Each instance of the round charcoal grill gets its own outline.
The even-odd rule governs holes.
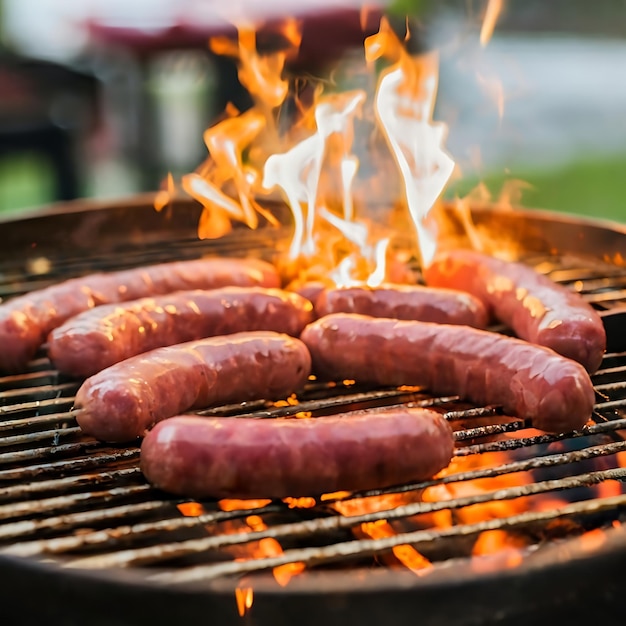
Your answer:
[[[454,398],[435,398],[420,388],[370,389],[343,382],[332,385],[314,383],[294,402],[257,402],[205,410],[199,413],[269,419],[308,410],[314,415],[410,403],[437,408],[453,425],[458,443],[452,468],[438,479],[362,494],[331,494],[323,498],[249,503],[190,502],[169,496],[149,487],[138,468],[139,447],[104,445],[80,434],[71,405],[79,382],[60,377],[42,351],[24,374],[0,377],[0,597],[4,624],[159,624],[203,619],[216,624],[430,624],[527,623],[528,618],[581,624],[592,618],[621,624],[619,594],[625,582],[626,533],[623,528],[626,428],[626,273],[621,252],[626,248],[626,228],[541,212],[501,210],[492,206],[474,208],[475,224],[483,236],[516,251],[522,260],[579,292],[603,313],[610,347],[593,381],[598,395],[592,423],[579,432],[546,435],[492,407],[473,407]],[[0,297],[4,299],[77,275],[203,255],[261,256],[269,259],[286,240],[287,229],[236,230],[221,240],[199,242],[194,235],[200,208],[184,200],[157,214],[147,197],[103,206],[74,203],[0,223]],[[477,556],[479,542],[496,538],[504,543]]]

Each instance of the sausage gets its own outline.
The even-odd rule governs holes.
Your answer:
[[[86,380],[79,389],[76,396],[75,407],[79,409],[77,420],[82,430],[102,441],[117,442],[129,441],[142,435],[155,423],[190,409],[258,399],[282,399],[304,386],[310,373],[310,355],[302,342],[287,335],[266,331],[257,331],[216,337],[156,349],[115,364]]]
[[[51,331],[72,316],[102,304],[120,302],[187,289],[209,289],[230,285],[276,287],[280,286],[280,276],[271,264],[256,259],[209,258],[155,265],[109,273],[99,273],[68,280],[49,287],[14,298],[0,305],[0,371],[11,372],[22,371]]]
[[[294,292],[314,303],[323,291],[333,283],[326,283],[320,280],[302,281],[294,280],[284,288],[289,291]]]
[[[600,366],[606,347],[606,334],[599,314],[575,292],[540,274],[527,265],[504,261],[478,252],[467,250],[455,250],[438,255],[433,262],[423,273],[428,285],[464,290],[482,300],[491,314],[511,328],[522,339],[548,347],[565,356],[579,362],[592,374]]]
[[[383,317],[406,320],[417,320],[429,322],[467,325],[479,328],[486,328],[488,316],[485,308],[481,301],[464,292],[448,289],[438,289],[415,285],[385,285],[378,287],[352,287],[328,289],[322,291],[315,301],[315,311],[319,317],[334,313],[357,313],[377,317]]]
[[[144,439],[141,449],[141,468],[148,481],[166,491],[194,498],[283,498],[289,496],[317,495],[330,492],[376,489],[429,478],[449,464],[453,452],[454,440],[450,426],[438,413],[426,409],[397,409],[390,411],[356,415],[339,415],[305,419],[204,418],[196,416],[178,416],[157,425]]]
[[[305,326],[313,320],[313,306],[309,301],[296,294],[280,290],[257,287],[227,287],[208,291],[199,290],[179,292],[117,304],[103,305],[79,314],[52,331],[48,340],[48,353],[53,363],[62,373],[84,378],[127,358],[160,347],[212,336],[259,330],[269,330],[298,336]]]
[[[306,327],[301,336],[311,353],[314,374],[322,378],[334,380],[353,379],[361,383],[377,385],[418,385],[426,387],[432,394],[457,395],[480,405],[501,405],[506,412],[524,419],[530,419],[535,427],[546,431],[563,432],[582,427],[591,416],[595,395],[589,375],[581,365],[546,348],[517,339],[469,327],[373,318],[354,314],[336,314],[322,318]]]

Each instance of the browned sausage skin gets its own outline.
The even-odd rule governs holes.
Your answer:
[[[455,444],[450,426],[438,413],[423,409],[396,409],[378,413],[330,416],[306,419],[201,418],[196,416],[179,416],[158,424],[144,439],[141,451],[141,467],[148,480],[165,491],[197,498],[283,498],[289,496],[316,495],[327,492],[375,489],[428,478],[449,464]]]
[[[486,309],[480,300],[464,292],[450,289],[438,289],[415,285],[384,285],[379,287],[347,287],[322,290],[315,301],[315,308],[318,318],[333,313],[356,313],[377,317],[465,325],[481,328],[485,328],[488,321]]]
[[[546,348],[494,333],[467,327],[373,318],[353,314],[335,314],[323,318],[306,327],[301,336],[311,353],[314,373],[323,378],[336,380],[353,379],[359,382],[377,385],[424,385],[431,393],[457,395],[481,405],[501,405],[508,413],[530,420],[536,428],[553,432],[563,432],[582,427],[591,416],[595,395],[589,375],[581,365]]]
[[[128,301],[143,297],[190,289],[210,289],[230,285],[280,287],[280,278],[271,264],[255,259],[208,258],[162,264],[115,272],[94,274],[65,281],[47,288],[16,297],[0,305],[0,371],[14,372],[23,370],[51,331],[69,318],[81,312],[102,304]]]
[[[76,407],[80,410],[76,419],[83,431],[103,441],[120,442],[129,441],[142,435],[157,422],[190,409],[257,399],[282,399],[304,386],[310,373],[310,356],[305,345],[297,339],[274,332],[257,331],[210,338],[157,349],[128,359],[103,370],[85,381],[77,392]]]
[[[523,264],[504,261],[478,252],[467,250],[455,250],[439,254],[423,274],[428,285],[464,290],[483,301],[490,313],[514,330],[518,336],[531,342],[548,347],[565,356],[579,362],[592,374],[600,365],[606,346],[606,335],[600,316],[580,295],[556,283]]]
[[[120,361],[156,348],[211,336],[224,335],[245,331],[268,330],[298,336],[305,326],[313,320],[313,308],[311,303],[297,294],[275,289],[256,287],[227,287],[222,289],[179,292],[117,304],[99,306],[69,319],[50,334],[48,342],[48,353],[55,366],[63,373],[78,377],[90,376]]]

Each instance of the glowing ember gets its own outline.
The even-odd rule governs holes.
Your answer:
[[[227,499],[223,499],[218,502],[220,509],[224,511],[247,510],[251,509],[262,508],[271,502],[271,500],[263,499],[265,500],[249,500]]]
[[[583,550],[593,552],[597,551],[606,541],[607,537],[606,532],[601,529],[595,529],[586,532],[580,537],[580,541],[583,547]]]
[[[315,498],[309,497],[290,498],[292,497],[282,500],[291,508],[311,508],[317,505]]]
[[[480,534],[475,543],[472,552],[475,555],[480,555],[493,554],[505,550],[511,550],[512,554],[516,553],[521,561],[520,553],[510,549],[521,548],[526,545],[526,541],[504,530],[498,529],[486,531]]]
[[[277,583],[281,586],[285,587],[290,581],[292,577],[303,572],[306,566],[302,563],[289,563],[284,565],[273,568],[273,575]]]
[[[481,533],[477,539],[472,552],[473,555],[482,558],[472,560],[472,570],[479,572],[499,571],[505,568],[513,568],[519,566],[523,560],[523,548],[527,542],[523,539],[503,530],[492,530]]]
[[[189,502],[185,503],[177,504],[177,507],[184,516],[197,517],[205,513],[204,507],[200,504],[196,502]]]
[[[502,474],[488,478],[475,479],[470,481],[436,485],[425,490],[423,498],[428,501],[442,501],[496,491],[510,487],[534,482],[532,476],[528,471],[508,474]],[[496,519],[514,515],[528,510],[528,499],[523,497],[512,500],[492,500],[459,509],[455,513],[456,517],[464,523],[470,524],[490,519]],[[455,457],[447,468],[438,475],[443,476],[460,473],[486,467],[498,467],[504,465],[509,459],[508,455],[503,452],[484,453],[479,456]],[[445,514],[435,520],[445,526],[449,525],[451,519]]]

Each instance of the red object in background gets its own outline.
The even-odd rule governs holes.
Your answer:
[[[236,8],[246,9],[245,18],[228,20],[217,10],[225,7],[209,0],[182,0],[174,7],[158,2],[149,15],[133,12],[132,6],[119,13],[119,7],[108,8],[103,12],[88,19],[85,25],[90,43],[103,50],[125,49],[137,60],[142,83],[149,84],[151,63],[165,52],[176,50],[202,51],[212,56],[215,86],[211,94],[213,111],[222,111],[231,102],[239,110],[246,110],[251,104],[248,93],[239,84],[235,63],[231,59],[213,55],[208,46],[210,37],[219,35],[237,37],[234,23],[258,24],[257,43],[260,51],[283,47],[284,36],[280,34],[281,23],[287,18],[298,18],[302,34],[301,44],[297,54],[287,59],[287,67],[290,72],[302,74],[327,75],[329,65],[351,49],[362,49],[365,37],[377,31],[381,14],[381,5],[364,9],[358,0],[304,0],[297,4],[267,0],[263,3],[248,1]],[[125,145],[133,163],[139,164],[140,185],[145,191],[157,188],[165,173],[179,167],[162,159],[163,147],[155,139],[151,121],[156,117],[154,101],[145,89],[124,116],[125,124],[130,124],[130,130],[124,137],[139,137]],[[169,146],[173,145],[171,139],[160,141]],[[141,111],[140,115],[133,119],[133,111]],[[193,153],[193,149],[187,145],[186,149]]]
[[[298,57],[290,67],[301,69],[319,67],[330,61],[339,58],[347,49],[362,45],[365,37],[377,30],[381,14],[380,4],[364,10],[358,3],[320,3],[315,7],[294,6],[289,13],[278,15],[275,9],[264,18],[261,14],[250,16],[253,20],[258,18],[260,26],[259,40],[263,40],[263,32],[271,32],[287,15],[301,20],[302,40]],[[86,23],[92,42],[107,46],[121,46],[131,50],[139,57],[145,58],[166,50],[199,48],[206,49],[209,37],[219,35],[236,35],[235,27],[215,12],[202,15],[196,20],[192,11],[158,27],[144,27],[139,23],[126,23],[122,20],[109,21],[93,18]]]

